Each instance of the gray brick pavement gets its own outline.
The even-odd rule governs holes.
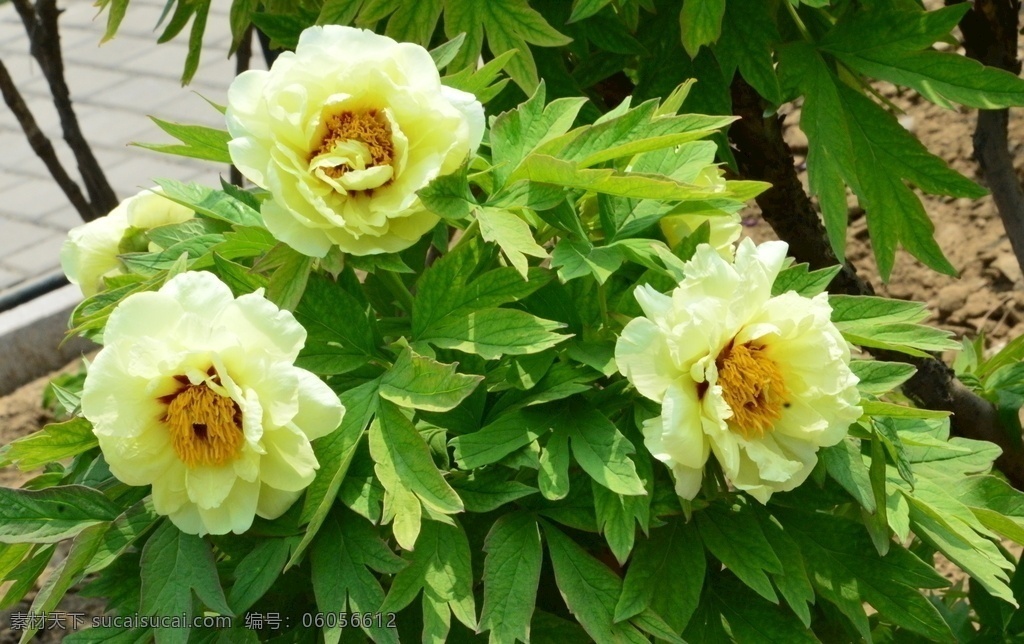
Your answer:
[[[159,177],[216,185],[226,167],[164,155],[127,145],[132,142],[165,142],[171,140],[150,121],[149,115],[176,122],[223,126],[222,116],[199,96],[224,104],[235,63],[226,57],[231,38],[228,23],[229,0],[213,0],[200,67],[190,87],[181,87],[179,80],[186,54],[187,30],[172,42],[157,46],[156,39],[163,27],[155,28],[166,0],[132,0],[117,37],[100,45],[107,14],[97,17],[96,8],[85,0],[62,0],[61,33],[66,76],[82,129],[120,199],[132,195]],[[0,293],[52,270],[59,265],[58,252],[68,229],[82,222],[28,144],[5,104],[0,103]],[[0,55],[44,131],[71,175],[77,178],[76,164],[61,137],[59,121],[42,74],[29,55],[27,39],[16,13],[9,4],[0,5]],[[254,64],[263,62],[255,55]]]

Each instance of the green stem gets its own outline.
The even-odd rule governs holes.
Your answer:
[[[411,314],[413,307],[413,296],[397,274],[389,271],[379,271],[374,273],[381,282],[392,294],[395,297],[399,304],[406,312]]]
[[[799,31],[805,40],[809,42],[813,42],[813,39],[808,29],[793,5],[788,2],[783,2],[791,16]]]
[[[452,249],[465,242],[475,237],[479,232],[479,224],[477,219],[474,219],[464,231],[462,236],[456,242],[453,246]]]

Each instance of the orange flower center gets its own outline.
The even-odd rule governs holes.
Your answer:
[[[384,115],[377,110],[372,109],[364,112],[345,111],[330,117],[326,120],[327,130],[319,147],[310,154],[310,159],[333,150],[337,144],[347,141],[359,141],[368,147],[372,162],[367,167],[388,165],[392,162],[394,155],[391,127]],[[353,169],[346,163],[323,169],[327,175],[333,178],[338,178]]]
[[[749,440],[764,437],[781,417],[783,408],[788,406],[788,391],[778,365],[765,354],[763,348],[748,343],[739,345],[729,344],[717,358],[718,382],[722,389],[723,398],[734,413],[727,421],[729,429]]]
[[[164,422],[170,433],[173,448],[183,463],[189,468],[224,465],[238,456],[244,441],[244,436],[241,425],[241,412],[237,404],[229,397],[220,395],[205,384],[188,385],[170,398]]]

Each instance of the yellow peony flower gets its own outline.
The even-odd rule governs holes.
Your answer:
[[[741,236],[741,219],[738,213],[733,214],[711,215],[691,214],[666,216],[660,220],[660,226],[669,246],[673,248],[707,221],[710,226],[708,243],[725,259],[732,260],[736,242]]]
[[[644,284],[634,293],[646,315],[628,322],[617,343],[615,355],[619,369],[642,395],[662,404],[662,414],[644,423],[645,446],[673,470],[678,495],[691,500],[699,492],[705,461],[712,452],[730,482],[765,504],[774,492],[790,490],[801,484],[814,467],[818,448],[838,443],[861,413],[856,376],[851,372],[849,347],[830,320],[831,310],[825,293],[809,299],[791,291],[772,298],[770,289],[785,260],[787,244],[771,241],[757,247],[747,238],[737,248],[735,263],[726,262],[709,244],[702,244],[685,267],[686,278],[667,296]]]
[[[345,411],[335,394],[313,374],[292,365],[307,336],[290,312],[278,309],[258,291],[235,299],[226,285],[210,272],[186,272],[173,277],[159,291],[139,293],[125,298],[111,314],[104,333],[105,345],[89,368],[81,401],[82,413],[91,423],[112,474],[128,485],[152,485],[153,506],[184,532],[199,534],[247,531],[256,515],[272,520],[285,512],[312,481],[318,464],[309,441],[336,430]]]
[[[485,126],[483,108],[473,95],[443,86],[429,52],[417,45],[398,42],[372,32],[337,25],[305,29],[294,53],[282,53],[269,71],[251,70],[238,76],[228,90],[227,127],[233,138],[228,147],[235,166],[256,185],[268,189],[273,198],[263,203],[262,213],[270,233],[304,254],[323,258],[333,245],[353,255],[397,252],[410,246],[437,223],[439,218],[425,209],[415,193],[436,177],[453,172],[478,148]]]
[[[194,216],[193,211],[164,197],[160,188],[146,190],[126,199],[107,215],[71,229],[61,249],[60,258],[62,268],[71,283],[79,286],[84,296],[89,298],[105,288],[103,278],[125,273],[124,267],[118,258],[122,241],[129,229],[147,230],[161,226],[184,222]]]

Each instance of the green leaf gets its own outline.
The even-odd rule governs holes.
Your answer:
[[[98,445],[92,430],[92,424],[84,418],[77,417],[63,422],[49,424],[39,431],[14,441],[0,450],[0,466],[15,464],[24,472],[49,463],[80,454]]]
[[[407,346],[399,356],[394,365],[381,379],[379,393],[381,397],[403,407],[439,412],[449,411],[457,406],[476,389],[483,376],[459,374],[455,371],[458,364],[444,364],[417,354]]]
[[[940,159],[929,153],[919,141],[879,106],[838,79],[816,50],[805,44],[792,44],[780,49],[780,67],[789,78],[788,84],[798,86],[806,97],[801,122],[809,141],[808,166],[811,191],[821,199],[825,222],[833,248],[840,255],[845,246],[846,202],[843,184],[849,185],[865,210],[874,251],[883,279],[889,279],[898,243],[932,269],[952,275],[955,271],[942,254],[934,239],[934,228],[918,198],[904,182],[910,182],[929,193],[963,197],[979,197],[985,193],[977,185],[951,169]]]
[[[463,166],[459,171],[438,177],[433,180],[424,188],[416,192],[427,209],[448,221],[456,221],[469,218],[478,204],[471,191],[467,176],[467,167]]]
[[[571,337],[553,332],[565,326],[560,323],[542,319],[520,310],[492,308],[484,308],[460,317],[448,316],[417,339],[430,342],[439,348],[456,349],[478,355],[488,360],[498,358],[504,355],[523,355],[543,351]]]
[[[416,549],[409,554],[409,565],[396,575],[384,603],[379,610],[383,612],[397,612],[413,601],[421,589],[447,604],[457,619],[473,631],[477,628],[470,549],[467,537],[461,526],[427,521],[424,525]]]
[[[100,7],[109,6],[109,10],[105,32],[101,41],[101,44],[114,38],[126,13],[129,2],[129,0],[104,0],[106,1],[97,3]]]
[[[106,568],[115,562],[119,557],[127,552],[160,518],[154,510],[151,497],[147,497],[126,510],[112,522],[108,525],[100,543],[86,569],[86,574],[93,574]]]
[[[775,642],[781,644],[804,642],[814,643],[821,641],[789,613],[769,603],[754,593],[738,579],[729,575],[724,575],[709,586],[709,595],[723,617],[727,620],[736,641]]]
[[[179,204],[193,209],[203,215],[229,223],[245,226],[262,227],[262,216],[245,203],[222,192],[193,183],[186,184],[168,179],[156,179],[155,181],[163,190],[163,194],[169,199]]]
[[[222,615],[233,615],[224,597],[213,556],[208,544],[197,536],[183,533],[166,520],[149,539],[142,551],[141,570],[142,587],[140,609],[144,614],[175,616],[192,614],[193,604],[192,595],[193,591],[208,608]],[[161,629],[159,640],[187,642],[190,629],[186,627],[179,629]]]
[[[511,180],[527,179],[534,182],[590,191],[617,196],[644,199],[673,200],[699,200],[733,198],[743,200],[751,198],[765,189],[767,185],[759,182],[747,181],[732,181],[725,192],[715,192],[713,188],[699,187],[659,175],[651,175],[635,172],[623,172],[608,168],[580,168],[578,163],[559,159],[545,154],[530,154],[517,169]]]
[[[710,552],[748,586],[772,603],[777,603],[778,599],[770,581],[765,573],[780,574],[784,573],[782,565],[763,532],[753,512],[743,505],[728,508],[712,505],[694,516],[703,541]]]
[[[806,564],[799,546],[780,525],[777,520],[766,512],[758,512],[758,519],[765,536],[782,565],[783,573],[772,574],[773,581],[793,611],[805,626],[810,626],[811,616],[808,604],[815,604],[815,594],[809,578]]]
[[[66,485],[36,491],[0,488],[0,543],[54,543],[76,535],[90,526],[114,520],[120,513],[120,509],[99,491],[81,485]]]
[[[307,331],[307,340],[295,364],[321,375],[331,375],[345,373],[362,367],[378,356],[377,344],[366,308],[339,284],[319,274],[310,275],[305,292],[294,312],[296,318]],[[339,324],[338,320],[344,320],[344,324]]]
[[[685,522],[681,517],[672,517],[664,527],[652,529],[649,538],[639,542],[626,573],[621,594],[617,601],[613,620],[620,622],[640,614],[649,608],[665,619],[675,632],[682,632],[698,604],[706,572],[706,559],[701,541],[694,524]]]
[[[461,33],[452,38],[448,41],[430,50],[430,54],[438,70],[442,70],[452,62],[465,42],[465,34]]]
[[[257,543],[238,563],[234,571],[235,582],[231,588],[228,599],[229,605],[234,609],[233,614],[243,614],[268,591],[281,574],[289,557],[289,551],[295,541],[290,539],[279,538],[275,539],[265,539]]]
[[[679,19],[683,46],[692,59],[696,56],[701,46],[711,44],[718,40],[721,33],[723,19],[726,7],[726,0],[687,0],[683,4]]]
[[[961,7],[949,7],[927,14],[916,7],[911,10],[894,7],[879,7],[872,10],[848,12],[819,43],[820,49],[836,56],[852,69],[872,77],[915,89],[924,97],[942,107],[952,108],[954,103],[981,109],[995,109],[1024,105],[1024,80],[1006,71],[985,66],[969,57],[952,52],[941,52],[931,49],[932,43],[947,36],[966,9]],[[892,38],[893,25],[902,25],[896,29],[906,34],[912,29],[922,38]],[[932,38],[931,42],[922,43],[923,38]]]
[[[452,484],[463,501],[467,512],[480,513],[490,512],[508,503],[538,493],[537,489],[514,480],[508,480],[506,475],[500,470],[492,470],[476,472],[461,480],[453,480]]]
[[[797,264],[780,272],[772,286],[772,295],[776,296],[789,291],[793,291],[805,297],[813,297],[825,291],[827,286],[842,269],[840,265],[814,271],[809,271],[807,264]]]
[[[505,186],[509,177],[531,151],[539,146],[568,132],[585,102],[585,98],[559,98],[545,105],[546,87],[542,81],[531,97],[514,109],[498,115],[491,126],[490,135],[495,182],[498,187]]]
[[[643,482],[637,474],[635,465],[629,457],[635,450],[627,438],[599,411],[591,407],[570,406],[552,423],[557,431],[565,431],[570,439],[573,455],[581,467],[597,482],[617,494],[632,495],[645,495],[646,491]]]
[[[306,288],[313,264],[313,258],[302,254],[282,243],[277,246],[261,259],[258,264],[259,268],[274,266],[269,280],[265,295],[267,299],[282,309],[292,311],[296,308],[300,301]]]
[[[328,516],[311,552],[312,584],[319,612],[342,612],[361,613],[378,611],[386,596],[380,583],[370,569],[381,573],[396,574],[406,567],[406,563],[395,555],[370,524],[351,514],[339,512]],[[377,626],[374,619],[367,628],[360,620],[360,626],[367,635],[379,644],[398,644],[398,636],[396,630]],[[338,643],[345,629],[337,625],[332,627],[326,626],[323,631],[325,642]]]
[[[524,220],[507,210],[488,207],[483,207],[477,210],[477,220],[480,226],[480,234],[484,240],[497,243],[509,261],[523,277],[527,280],[528,262],[526,255],[541,258],[547,258],[547,251],[536,243],[531,228]]]
[[[859,447],[860,440],[850,438],[842,441],[836,445],[825,448],[819,451],[819,457],[824,464],[829,475],[835,480],[868,512],[876,512],[876,507],[868,467],[865,463]]]
[[[567,23],[571,23],[583,20],[597,13],[611,1],[609,0],[574,0],[571,13]]]
[[[371,454],[379,467],[383,462],[393,467],[402,484],[407,487],[426,505],[439,513],[450,514],[462,512],[464,508],[462,501],[437,469],[430,455],[429,449],[424,439],[397,406],[387,401],[381,401],[376,419],[371,425],[369,434]],[[387,489],[388,485],[378,468],[378,474]]]
[[[558,588],[568,608],[591,637],[598,642],[647,642],[646,638],[629,623],[614,623],[613,618],[616,604],[622,589],[622,580],[609,568],[592,557],[570,538],[549,524],[544,523],[544,532]]]
[[[771,6],[759,0],[729,0],[725,5],[725,12],[718,44],[714,48],[715,56],[720,63],[726,78],[731,78],[737,68],[744,79],[773,105],[781,104],[783,100],[772,54],[778,43],[782,40],[771,11]]]
[[[837,517],[804,512],[787,511],[777,514],[788,533],[798,544],[811,572],[812,581],[819,594],[835,605],[854,623],[865,638],[870,638],[863,602],[867,602],[896,624],[934,640],[945,641],[951,638],[949,628],[931,603],[920,593],[919,588],[941,588],[949,584],[934,569],[898,544],[892,544],[887,555],[878,557],[869,537],[860,524]]]
[[[474,276],[475,271],[482,261],[483,244],[463,243],[440,259],[419,278],[413,312],[412,328],[414,339],[420,340],[436,328],[454,319],[461,319],[481,309],[488,309],[524,298],[551,281],[554,273],[541,269],[530,269],[527,281],[512,267],[499,268]]]
[[[228,143],[232,138],[227,131],[204,126],[173,123],[151,116],[151,120],[165,132],[176,138],[184,144],[133,143],[135,146],[163,153],[221,163],[231,164],[232,160],[228,151]]]
[[[378,381],[374,380],[344,392],[338,397],[346,410],[340,428],[314,442],[313,449],[320,467],[314,480],[307,489],[300,518],[301,522],[308,522],[303,538],[294,549],[293,554],[286,566],[286,570],[297,563],[301,554],[313,539],[334,503],[365,430],[377,406],[377,391]]]
[[[604,284],[621,266],[625,259],[623,251],[619,246],[595,246],[585,239],[577,240],[563,238],[556,244],[551,257],[551,267],[558,269],[558,276],[565,282],[589,275],[593,276],[600,284]]]
[[[896,362],[887,362],[872,360],[853,360],[850,364],[851,369],[859,380],[858,387],[862,393],[874,395],[881,395],[889,392],[902,384],[916,372],[916,368],[908,364]]]
[[[484,593],[483,607],[480,618],[480,630],[491,630],[490,640],[499,642],[530,641],[530,624],[536,600],[542,565],[542,550],[539,530],[535,518],[526,513],[518,512],[501,516],[490,529],[484,543],[485,558],[483,575]]]
[[[538,74],[529,44],[545,47],[556,47],[568,44],[571,40],[557,31],[536,11],[524,0],[445,0],[445,35],[450,38],[461,32],[466,32],[466,44],[454,62],[456,68],[470,67],[480,55],[485,33],[490,53],[495,56],[515,49],[518,54],[508,63],[508,73],[521,88],[528,93],[538,86]]]
[[[569,439],[568,434],[563,431],[556,431],[550,435],[539,455],[538,486],[544,498],[554,501],[565,498],[569,492],[569,468],[570,464]]]
[[[442,10],[442,0],[425,0],[420,2],[410,3],[398,3],[397,9],[391,16],[388,22],[385,34],[399,41],[412,42],[425,46],[429,44]]]
[[[452,439],[451,444],[454,448],[454,456],[461,469],[471,470],[497,462],[509,454],[536,440],[550,428],[551,413],[546,410],[517,409],[504,414],[478,431]]]
[[[75,537],[67,555],[49,575],[38,591],[29,609],[29,614],[44,615],[53,612],[70,588],[82,580],[85,575],[85,569],[101,542],[106,526],[97,525],[84,530]],[[21,632],[22,641],[27,642],[33,638],[38,629],[31,626]]]
[[[999,551],[994,544],[976,531],[965,519],[964,511],[971,516],[970,521],[977,521],[967,508],[941,491],[933,488],[927,500],[922,499],[922,487],[927,486],[931,481],[919,477],[919,484],[913,495],[904,494],[909,504],[911,527],[916,535],[942,553],[961,568],[993,595],[1017,606],[1013,593],[1007,584],[1009,580],[1008,571],[1014,567]]]

